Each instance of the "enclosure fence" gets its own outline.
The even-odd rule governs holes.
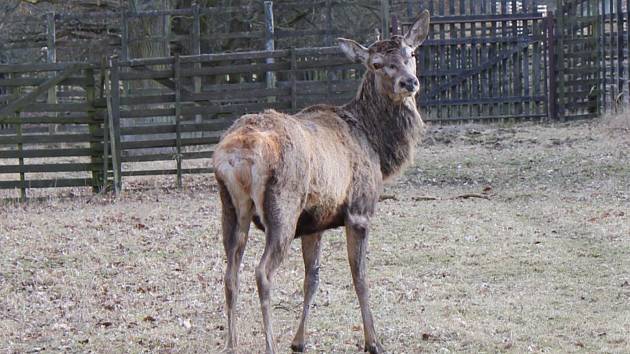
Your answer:
[[[275,6],[267,2],[266,25],[260,32],[237,32],[236,36],[256,37],[267,50],[201,54],[204,36],[194,27],[196,13],[202,18],[206,11],[199,8],[123,15],[123,20],[193,14],[193,28],[189,43],[194,53],[144,58],[135,58],[124,50],[114,55],[101,56],[101,60],[0,65],[0,189],[11,189],[23,199],[30,188],[85,187],[98,191],[122,188],[123,179],[133,176],[171,175],[181,187],[183,174],[210,173],[212,151],[222,132],[240,115],[270,109],[291,113],[315,103],[343,104],[353,97],[364,71],[362,65],[349,62],[336,47],[285,48],[281,40],[288,33],[317,36],[325,43],[341,31],[333,27],[311,32],[275,28],[272,14]],[[564,120],[595,117],[606,111],[620,110],[629,98],[628,44],[630,40],[628,0],[559,0],[555,9],[542,6],[536,1],[435,1],[381,2],[369,6],[376,13],[397,13],[386,17],[379,32],[395,34],[404,33],[418,13],[426,8],[433,13],[430,36],[418,52],[417,59],[421,91],[417,100],[424,119],[436,123],[509,120]],[[323,1],[324,22],[333,19],[334,2]]]

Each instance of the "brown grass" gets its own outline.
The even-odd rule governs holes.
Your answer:
[[[396,197],[380,203],[373,223],[369,262],[373,310],[380,338],[390,352],[630,352],[630,131],[623,126],[630,118],[626,116],[589,123],[555,125],[473,126],[434,128],[419,151],[416,164],[385,192]],[[0,207],[0,352],[217,352],[224,346],[224,326],[222,276],[224,261],[220,239],[219,206],[212,176],[187,178],[185,191],[176,192],[172,178],[137,179],[119,199],[103,196],[50,200],[23,205],[5,204]],[[309,352],[357,352],[362,344],[361,321],[346,259],[343,233],[334,230],[325,237],[320,290],[316,296],[307,348]],[[290,256],[276,276],[273,296],[275,333],[280,347],[286,353],[300,314],[302,271],[299,242],[295,242]],[[239,330],[242,353],[261,352],[264,344],[253,270],[262,251],[262,233],[254,232],[242,268]],[[467,193],[482,193],[490,198],[451,199]],[[437,200],[423,200],[423,196],[441,197]]]

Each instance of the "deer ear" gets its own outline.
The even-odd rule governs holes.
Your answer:
[[[338,42],[341,49],[344,53],[351,61],[356,62],[360,62],[366,64],[369,56],[368,49],[360,44],[352,40],[343,38],[337,38]]]
[[[416,48],[422,44],[425,40],[429,34],[430,14],[428,10],[424,10],[421,14],[418,19],[407,33],[404,38],[405,43],[411,47]]]

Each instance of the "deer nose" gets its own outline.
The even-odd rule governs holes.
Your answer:
[[[401,87],[405,88],[406,90],[410,92],[414,92],[419,86],[419,82],[418,82],[417,78],[413,77],[406,80],[401,80],[400,83]]]

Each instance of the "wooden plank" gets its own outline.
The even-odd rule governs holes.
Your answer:
[[[199,5],[195,2],[193,5],[193,18],[192,43],[192,55],[201,55],[201,29],[199,9]],[[202,78],[197,75],[193,75],[193,90],[195,94],[200,93],[202,86]],[[202,67],[200,63],[194,63],[193,66],[194,70],[198,70]],[[196,121],[201,123],[202,115],[196,116]]]
[[[91,136],[90,134],[68,134],[44,135],[40,134],[36,135],[21,135],[19,134],[14,136],[0,136],[0,145],[7,144],[36,144],[59,143],[69,143],[92,142],[98,142],[99,138]],[[17,126],[21,128],[21,125]]]
[[[172,78],[173,74],[171,70],[167,70],[153,71],[144,70],[142,71],[136,71],[124,72],[120,73],[120,80],[149,80],[168,79]],[[136,67],[132,67],[133,69],[140,70],[140,69]]]
[[[230,90],[215,92],[204,92],[193,94],[183,94],[181,99],[184,101],[199,101],[220,100],[241,99],[246,98],[250,99],[259,98],[265,98],[269,96],[279,96],[290,95],[291,91],[289,87],[285,88],[255,89]]]
[[[201,76],[222,75],[226,74],[249,73],[257,73],[262,74],[273,71],[288,71],[290,68],[290,64],[285,62],[271,63],[254,63],[211,67],[203,67],[197,70],[193,69],[182,69],[182,77],[189,77],[198,75]]]
[[[125,156],[123,158],[123,163],[140,162],[166,161],[173,161],[173,153],[163,153],[161,154],[148,154]],[[188,152],[182,152],[182,157],[187,160],[196,159],[207,159],[211,158],[213,154],[212,150],[208,151]]]
[[[92,169],[93,192],[104,191],[106,187],[106,181],[101,179],[102,173],[98,164],[103,160],[102,151],[102,144],[103,130],[99,124],[92,123],[88,125],[89,132],[93,136],[94,140],[90,143],[90,147],[93,151],[91,155],[91,167],[97,166]],[[89,119],[95,122],[95,116],[96,108],[93,106],[96,98],[96,90],[94,76],[94,69],[87,69],[85,72],[86,78],[89,84],[85,88],[87,105],[91,106],[87,113]]]
[[[30,104],[41,95],[46,92],[52,87],[56,85],[61,82],[68,77],[78,71],[78,66],[71,66],[56,76],[45,81],[45,82],[32,92],[8,104],[1,109],[0,110],[0,116],[4,116],[23,109],[26,105]]]
[[[194,123],[180,123],[180,133],[189,132],[211,132],[224,130],[233,124],[234,119],[218,119],[210,122]],[[160,124],[158,125],[153,125],[129,127],[121,127],[121,134],[125,136],[132,135],[142,135],[161,134],[176,133],[177,129],[175,124]]]
[[[66,62],[62,63],[52,63],[30,64],[0,64],[0,73],[4,74],[11,73],[17,74],[18,73],[32,73],[52,71],[62,71],[67,70],[71,68],[75,68],[77,70],[81,70],[93,67],[94,65],[89,63],[77,62]]]
[[[60,103],[56,104],[42,103],[36,102],[38,103],[31,103],[24,106],[21,109],[22,112],[41,113],[50,113],[54,112],[65,113],[72,112],[83,113],[87,113],[91,108],[89,104],[85,103]]]
[[[83,124],[98,123],[102,121],[97,118],[92,118],[85,116],[63,116],[55,117],[47,116],[25,117],[17,117],[0,117],[0,124],[26,124],[30,125],[37,124]]]
[[[100,161],[93,163],[54,163],[44,164],[12,165],[0,165],[0,174],[15,173],[45,173],[68,172],[90,172],[101,169]]]
[[[56,30],[54,12],[47,13],[47,49],[46,47],[47,61],[49,63],[53,63],[57,62],[56,43]],[[52,104],[58,103],[57,98],[57,94],[56,85],[54,85],[48,89],[47,96],[47,103]],[[50,128],[50,132],[53,133],[55,132],[56,126],[51,124]],[[54,74],[49,72],[48,74],[50,78],[54,77]]]
[[[290,109],[290,97],[278,97],[283,101],[271,103],[263,102],[222,105],[223,106],[216,105],[204,107],[186,106],[182,107],[182,114],[186,115],[197,114],[241,114],[256,112],[259,112],[265,109],[272,109],[281,110]]]
[[[21,87],[22,86],[38,86],[47,82],[47,78],[39,77],[21,77],[23,78],[0,79],[0,86],[10,87],[13,86]],[[81,86],[86,84],[84,77],[67,77],[62,81],[56,84],[58,85],[77,86]]]
[[[110,159],[109,148],[110,142],[109,136],[110,130],[109,123],[110,125],[109,112],[107,113],[103,120],[103,142],[102,146],[103,152],[102,154],[103,158],[102,177],[104,192],[110,187],[108,175],[110,164]],[[105,109],[109,111],[109,97],[111,96],[110,87],[109,76],[107,72],[107,60],[105,56],[101,57],[100,78],[100,98],[106,101],[104,105]]]
[[[37,180],[33,180],[23,181],[25,188],[48,188],[71,187],[91,187],[93,181],[89,178],[70,178],[68,179],[57,179]],[[18,181],[0,181],[0,189],[10,189],[19,188],[22,182]]]
[[[296,73],[297,65],[295,51],[291,49],[290,58],[290,63],[291,67],[290,74],[290,83],[291,107],[291,111],[295,112],[297,109],[297,82]]]
[[[163,169],[159,170],[146,170],[124,171],[123,174],[125,176],[146,176],[169,175],[173,175],[177,174],[178,169]],[[181,172],[183,174],[208,174],[213,173],[214,169],[209,167],[207,168],[194,168],[182,169]]]
[[[175,106],[176,144],[176,153],[177,185],[180,190],[182,187],[182,146],[181,142],[182,138],[181,133],[182,108],[181,101],[181,67],[179,55],[176,54],[175,57],[174,70],[176,87],[175,88],[176,101]]]
[[[125,61],[129,60],[129,30],[128,11],[121,11],[121,60]],[[109,67],[112,68],[111,64]]]
[[[0,150],[0,159],[25,158],[42,158],[65,157],[88,157],[92,155],[93,150],[89,148],[81,148],[61,149],[47,148],[45,149],[29,149],[20,151],[18,150]]]
[[[26,199],[26,191],[25,176],[24,172],[20,172],[19,176],[20,180],[20,201],[24,202]],[[17,124],[17,134],[16,138],[18,139],[17,145],[17,149],[19,153],[23,153],[22,132],[23,128],[21,124]],[[24,156],[19,156],[18,160],[20,167],[24,167]]]
[[[119,111],[120,118],[126,119],[124,118],[139,118],[152,117],[156,117],[175,116],[175,108],[167,108],[165,109],[149,109],[129,110]]]
[[[141,149],[152,148],[171,147],[175,147],[177,143],[175,138],[171,139],[164,139],[148,140],[138,141],[122,142],[121,147],[126,150]],[[210,145],[218,143],[220,139],[220,134],[213,136],[202,137],[196,138],[181,138],[181,146]]]
[[[110,57],[108,60],[110,70],[109,77],[109,85],[106,85],[108,119],[110,143],[114,181],[114,188],[115,194],[119,194],[122,189],[122,184],[121,173],[122,169],[121,160],[121,147],[120,120],[121,116],[120,107],[120,88],[119,69],[116,59]]]
[[[556,39],[555,16],[553,12],[550,12],[545,22],[546,30],[548,36],[547,41],[547,45],[549,72],[548,110],[549,119],[554,120],[558,118],[558,108],[557,85],[557,64]]]

